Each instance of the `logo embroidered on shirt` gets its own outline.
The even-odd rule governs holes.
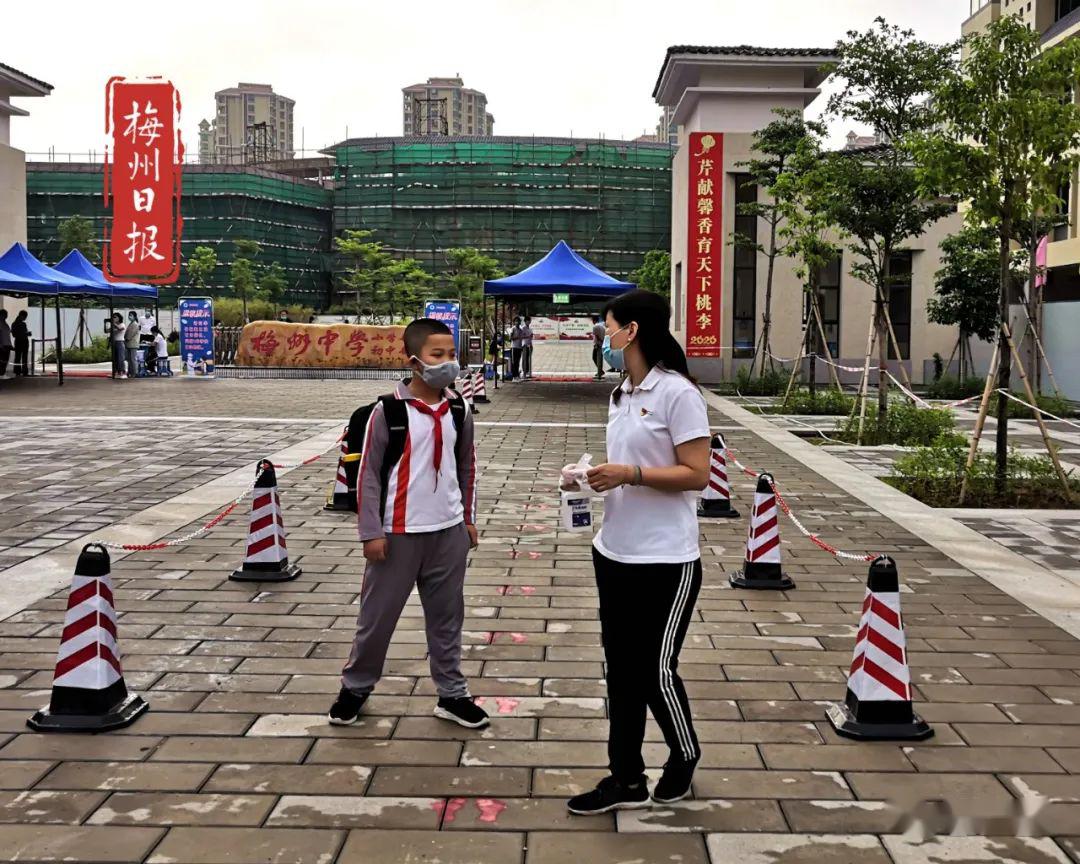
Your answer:
[[[644,417],[648,416],[654,413],[643,406],[640,410],[641,416]]]

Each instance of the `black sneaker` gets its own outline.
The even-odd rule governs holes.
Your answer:
[[[469,697],[459,697],[455,698],[440,698],[433,712],[436,717],[456,723],[463,727],[473,729],[482,728],[488,726],[490,722],[489,715]]]
[[[649,806],[649,792],[644,776],[635,784],[625,784],[610,776],[600,781],[595,789],[572,798],[566,803],[570,813],[576,815],[597,815],[620,809],[637,809]]]
[[[655,803],[666,804],[673,803],[683,799],[689,794],[693,775],[698,760],[686,761],[679,759],[671,758],[664,766],[663,774],[653,790],[652,799]]]
[[[347,689],[343,687],[328,713],[329,724],[342,726],[354,724],[359,718],[360,711],[368,696],[357,696]]]

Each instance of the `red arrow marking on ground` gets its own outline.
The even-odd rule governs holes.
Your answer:
[[[496,700],[499,714],[509,714],[513,712],[520,703],[516,699],[508,697],[497,697]]]
[[[497,819],[501,812],[505,810],[507,806],[504,802],[498,800],[485,798],[476,800],[476,806],[480,812],[479,821],[483,822],[494,823]]]
[[[538,552],[529,552],[528,555],[531,560],[537,560],[541,557],[542,553]]]
[[[474,697],[473,701],[477,706],[481,706],[486,702],[485,697]]]
[[[532,595],[537,589],[533,586],[522,586],[520,589],[521,593],[527,595]]]
[[[524,643],[527,639],[526,635],[523,633],[514,632],[509,634],[512,641],[516,644]]]

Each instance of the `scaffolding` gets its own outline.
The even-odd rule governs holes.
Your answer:
[[[287,282],[285,302],[297,302],[322,308],[329,297],[329,271],[332,192],[316,183],[251,167],[212,165],[184,165],[181,207],[184,224],[180,248],[186,260],[198,245],[214,248],[219,262],[207,286],[216,293],[228,295],[235,240],[256,240],[262,247],[258,260],[264,266],[276,261],[284,269]],[[102,165],[93,163],[31,163],[27,163],[27,216],[29,249],[44,261],[55,262],[61,258],[58,225],[69,217],[79,216],[92,220],[94,236],[101,239],[109,213],[104,207]],[[160,289],[163,303],[191,290],[183,272],[179,282]]]
[[[603,270],[624,279],[650,250],[670,248],[672,148],[666,143],[560,138],[496,137],[361,138],[348,140],[326,150],[337,158],[333,228],[336,236],[346,229],[368,229],[397,256],[417,258],[428,271],[440,276],[449,269],[445,250],[455,247],[473,247],[496,258],[509,273],[532,263],[562,239]],[[335,270],[346,268],[348,261],[335,260]]]

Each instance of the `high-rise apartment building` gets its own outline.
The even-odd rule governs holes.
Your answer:
[[[199,125],[199,159],[201,163],[250,164],[294,157],[294,128],[293,124],[294,100],[273,92],[272,85],[241,82],[235,87],[222,90],[215,93],[216,109],[213,119],[203,119]]]
[[[403,133],[407,135],[492,136],[494,119],[487,111],[487,97],[483,92],[464,87],[462,77],[436,78],[428,78],[427,83],[417,84],[403,88]]]

